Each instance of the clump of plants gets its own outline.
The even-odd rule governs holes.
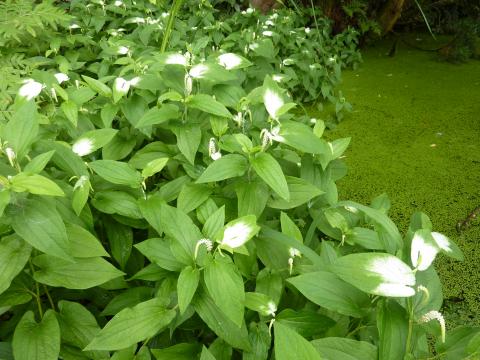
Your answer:
[[[429,358],[428,338],[436,338],[435,353],[449,359],[478,355],[479,329],[463,327],[445,335],[445,324],[439,311],[442,301],[441,285],[432,264],[438,252],[460,260],[463,254],[447,237],[433,231],[427,215],[414,213],[408,233],[402,236],[387,215],[390,201],[381,195],[368,206],[338,199],[336,181],[347,173],[341,158],[350,139],[322,140],[325,122],[296,115],[293,110],[297,104],[272,74],[264,76],[257,86],[247,79],[254,66],[251,58],[216,48],[201,56],[203,46],[195,41],[180,52],[158,50],[169,17],[139,19],[136,13],[153,5],[139,1],[132,10],[123,3],[91,5],[72,3],[70,34],[43,54],[50,61],[34,70],[16,87],[0,125],[1,154],[0,161],[0,357],[7,359],[236,359],[317,359],[342,356],[366,359]],[[124,11],[132,11],[133,18],[124,19]],[[105,29],[100,14],[110,25]]]

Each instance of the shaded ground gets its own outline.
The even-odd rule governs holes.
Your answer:
[[[346,154],[349,174],[339,182],[340,198],[369,203],[372,198],[384,192],[388,194],[392,202],[391,215],[402,231],[407,227],[411,214],[419,210],[428,214],[434,225],[434,229],[447,235],[459,244],[465,255],[465,262],[461,263],[442,258],[435,263],[444,287],[445,305],[450,325],[474,322],[480,324],[480,225],[478,220],[470,229],[459,235],[455,228],[458,221],[480,204],[480,61],[474,61],[460,65],[439,62],[435,54],[415,50],[400,43],[394,58],[386,56],[391,42],[364,50],[364,63],[358,70],[345,72],[342,89],[347,100],[352,103],[354,111],[336,129],[328,134],[333,138],[352,136],[351,146]],[[411,42],[428,46],[412,37]]]

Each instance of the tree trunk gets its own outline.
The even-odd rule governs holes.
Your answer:
[[[383,8],[378,19],[377,19],[382,30],[382,34],[385,34],[392,30],[393,27],[401,15],[403,6],[406,0],[388,0],[387,4]]]

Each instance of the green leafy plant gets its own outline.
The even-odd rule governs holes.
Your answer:
[[[326,123],[294,113],[296,104],[272,73],[256,84],[249,75],[258,60],[216,48],[208,52],[199,40],[188,44],[181,52],[161,52],[160,45],[167,16],[154,21],[152,2],[135,2],[105,5],[102,1],[87,8],[82,1],[69,4],[75,25],[54,49],[43,49],[49,62],[28,73],[29,79],[9,89],[15,93],[0,125],[0,313],[0,357],[7,359],[231,359],[318,359],[338,356],[368,359],[429,358],[428,337],[437,337],[436,353],[450,359],[478,355],[479,328],[460,328],[445,336],[445,325],[439,311],[442,301],[441,286],[432,263],[439,252],[460,260],[463,254],[447,237],[432,231],[432,224],[423,213],[414,214],[408,232],[403,237],[388,216],[389,200],[381,195],[368,206],[338,199],[336,182],[347,173],[341,158],[350,139],[322,140]],[[180,46],[180,39],[172,32],[170,47]]]

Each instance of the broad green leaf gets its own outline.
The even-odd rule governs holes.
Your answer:
[[[18,236],[14,234],[15,235],[5,236],[0,241],[0,294],[9,288],[12,281],[20,272],[24,267],[30,257],[31,251],[31,246],[25,242]]]
[[[140,287],[134,287],[127,289],[123,292],[113,298],[107,305],[101,313],[101,315],[105,316],[114,315],[124,309],[130,307],[134,306],[141,302],[151,299],[154,292],[154,288],[138,286]]]
[[[304,180],[303,179],[289,176],[286,176],[285,178],[287,182],[290,198],[288,201],[281,198],[275,197],[271,199],[267,202],[267,206],[278,209],[291,209],[296,208],[306,203],[316,197],[325,193],[317,187]]]
[[[129,128],[124,128],[119,132],[117,133],[111,141],[102,147],[102,160],[121,160],[125,158],[132,152],[136,145],[137,141],[136,136],[132,136]]]
[[[208,349],[204,346],[203,345],[202,351],[200,356],[200,360],[216,360],[215,358]]]
[[[437,254],[440,250],[440,248],[433,237],[431,231],[427,229],[420,229],[415,232],[412,240],[411,247],[411,258],[412,266],[418,270],[423,271],[430,267],[434,260]]]
[[[118,105],[111,104],[107,104],[102,107],[101,112],[101,116],[102,122],[105,128],[111,128],[112,123],[118,111],[119,110]]]
[[[207,168],[197,180],[196,183],[203,183],[219,181],[224,180],[230,178],[242,176],[246,171],[248,167],[248,164],[245,157],[241,155],[235,154],[229,154],[224,156],[210,164]]]
[[[101,82],[100,81],[84,75],[82,75],[82,78],[86,81],[90,88],[96,92],[100,95],[107,97],[111,97],[112,93],[111,89],[105,84]]]
[[[78,112],[79,110],[77,105],[75,102],[69,100],[69,101],[63,101],[60,107],[64,114],[67,119],[72,123],[74,127],[76,127],[78,122]]]
[[[243,321],[245,301],[245,296],[243,280],[235,265],[227,260],[217,256],[217,257],[205,266],[204,273],[204,279],[208,292],[221,311],[239,327],[240,327]]]
[[[293,220],[285,213],[281,211],[280,216],[280,220],[282,233],[286,235],[295,239],[301,243],[303,243],[303,238],[302,234],[300,230]]]
[[[108,281],[124,275],[124,273],[117,269],[107,261],[100,257],[92,258],[76,258],[74,263],[70,262],[45,254],[34,257],[33,262],[40,270],[36,271],[34,275],[35,280],[50,286],[59,287],[64,287],[70,289],[88,289],[102,284]]]
[[[212,188],[206,185],[198,184],[186,184],[179,193],[177,201],[177,207],[184,212],[187,213],[195,209],[208,199],[213,190]]]
[[[152,354],[155,356],[155,359],[162,360],[172,359],[177,360],[187,360],[196,359],[198,353],[200,349],[200,343],[180,343],[165,348],[159,349],[151,349]]]
[[[60,349],[60,329],[54,311],[48,309],[39,323],[35,322],[35,317],[33,311],[27,311],[20,320],[15,329],[12,343],[13,353],[15,360],[58,360]]]
[[[147,178],[152,176],[159,172],[164,168],[167,163],[169,159],[170,158],[159,158],[149,162],[142,171],[142,176],[143,178]]]
[[[354,211],[358,210],[365,214],[368,218],[368,222],[372,223],[376,228],[379,234],[380,240],[383,246],[390,254],[394,254],[396,250],[402,248],[403,244],[402,238],[396,226],[389,217],[379,210],[362,205],[352,201],[343,201],[337,204],[344,207],[349,211],[353,210]]]
[[[156,298],[140,303],[132,308],[124,309],[114,316],[96,336],[90,344],[84,350],[114,350],[123,349],[153,336],[159,331],[166,327],[175,318],[175,311],[166,309],[160,299]]]
[[[376,231],[370,229],[359,227],[355,227],[349,231],[345,236],[345,241],[350,244],[354,245],[358,245],[363,247],[367,249],[378,250],[385,250],[382,243],[381,243],[378,235]]]
[[[88,200],[91,188],[91,184],[88,176],[82,175],[76,182],[73,189],[72,202],[72,207],[78,217],[82,211]]]
[[[178,261],[171,252],[170,247],[168,243],[165,239],[157,238],[152,238],[133,245],[152,262],[164,269],[177,272],[181,270],[184,266],[184,264]]]
[[[274,348],[276,360],[291,360],[295,359],[310,360],[320,360],[322,359],[313,345],[304,338],[289,327],[278,322],[275,322],[274,326],[275,342]]]
[[[351,339],[338,337],[326,337],[328,338],[317,339],[311,342],[317,351],[323,358],[328,359],[357,360],[357,359],[368,360],[377,360],[377,347],[365,341],[359,341]]]
[[[187,215],[183,211],[165,204],[162,204],[160,208],[160,218],[163,231],[169,236],[178,242],[186,255],[193,259],[195,244],[203,237],[199,229]]]
[[[202,232],[207,238],[211,239],[215,239],[218,233],[224,228],[225,216],[225,206],[223,206],[212,213],[205,222]]]
[[[269,351],[271,344],[272,338],[267,325],[261,322],[257,323],[252,322],[249,327],[249,338],[252,345],[252,351],[248,352],[244,351],[243,354],[242,360],[268,360]]]
[[[194,165],[195,158],[202,136],[200,127],[197,125],[185,125],[174,129],[177,139],[177,145],[180,151],[185,157],[190,164]]]
[[[286,144],[296,149],[306,153],[319,154],[325,153],[329,150],[326,142],[322,140],[314,134],[312,128],[302,123],[291,121],[282,121],[279,127],[273,129],[273,140],[279,142]]]
[[[279,164],[272,155],[262,152],[253,157],[250,158],[250,162],[255,171],[258,175],[265,183],[271,187],[273,191],[279,195],[283,200],[290,201],[290,196],[288,186],[285,176]]]
[[[436,354],[438,354],[442,360],[455,360],[459,359],[470,360],[470,359],[475,360],[478,356],[478,346],[480,330],[479,326],[470,326],[460,325],[448,332],[445,343],[443,343],[440,338],[435,345]]]
[[[9,204],[11,200],[11,195],[10,191],[4,189],[0,191],[0,217],[2,217],[5,209]]]
[[[40,195],[59,196],[65,196],[65,194],[61,188],[54,182],[46,177],[36,174],[31,174],[23,172],[15,176],[10,180],[11,184],[11,189],[16,192],[28,192],[32,194]]]
[[[153,108],[146,112],[138,121],[135,125],[136,128],[148,127],[149,126],[158,125],[173,119],[176,119],[180,117],[180,113],[178,107],[172,104],[165,104],[158,108]]]
[[[304,337],[312,337],[323,333],[336,324],[332,319],[313,310],[309,310],[305,309],[297,311],[290,309],[285,309],[276,316],[276,320],[294,330]]]
[[[59,312],[57,316],[61,332],[62,343],[65,343],[82,349],[97,335],[100,330],[100,328],[93,314],[89,310],[79,303],[62,300],[58,304]],[[96,359],[104,359],[108,354],[104,352],[90,352],[86,354],[89,358]]]
[[[256,223],[256,219],[255,215],[247,215],[240,218],[231,221],[225,225],[223,233],[223,237],[219,244],[226,249],[234,249],[239,247],[243,245],[253,237],[257,234],[260,228]]]
[[[67,235],[70,243],[71,251],[77,258],[86,258],[104,256],[109,257],[109,254],[105,250],[99,240],[87,230],[78,225],[70,223],[67,223],[66,226]]]
[[[211,63],[201,63],[196,65],[195,65],[190,69],[189,74],[193,79],[200,79],[208,81],[214,83],[223,83],[235,80],[236,76],[229,72],[223,67],[219,65]]]
[[[407,297],[415,295],[415,291],[413,287],[415,284],[415,276],[411,268],[406,264],[395,256],[384,253],[357,253],[340,257],[331,267],[334,273],[342,279],[350,284],[367,293],[381,296],[398,297]]]
[[[292,284],[308,299],[316,304],[344,315],[356,317],[362,317],[366,315],[368,308],[370,304],[368,296],[351,285],[338,278],[336,275],[326,271],[306,273],[286,280]]]
[[[143,179],[140,173],[127,163],[117,161],[109,160],[98,160],[90,163],[89,162],[89,166],[101,177],[107,181],[115,184],[122,185],[126,185],[134,188],[138,188],[141,186]]]
[[[270,297],[266,295],[261,293],[251,292],[245,292],[245,307],[257,312],[263,316],[270,316],[274,317],[277,309],[276,305]]]
[[[444,235],[440,233],[436,232],[432,232],[431,234],[441,251],[443,253],[450,257],[460,261],[464,261],[464,257],[462,252],[458,246],[447,237]]]
[[[231,118],[232,116],[228,109],[224,105],[213,98],[212,96],[204,94],[199,94],[193,95],[187,100],[186,106],[214,115],[222,117]]]
[[[228,70],[239,69],[248,67],[252,65],[252,63],[245,58],[239,55],[232,53],[226,53],[219,55],[217,58],[217,62],[226,69]]]
[[[283,96],[283,92],[281,88],[277,84],[270,76],[266,76],[263,85],[263,102],[267,111],[271,118],[278,119],[279,115],[279,111],[285,103]]]
[[[190,304],[197,289],[199,283],[200,277],[200,273],[198,269],[187,265],[180,273],[177,284],[178,303],[181,315],[185,312],[187,308]]]
[[[56,152],[53,150],[41,154],[32,159],[22,170],[26,173],[40,173],[45,167],[51,159],[53,155]]]
[[[100,191],[95,193],[95,197],[92,199],[91,203],[95,208],[104,213],[109,214],[116,214],[130,218],[135,219],[142,219],[142,214],[138,206],[137,199],[133,196],[128,193],[120,191]]]
[[[194,299],[193,303],[195,310],[203,321],[206,323],[209,328],[230,345],[236,348],[247,351],[251,350],[251,346],[249,342],[247,329],[243,321],[240,327],[236,324],[228,317],[219,308],[212,298],[204,291],[201,291]]]
[[[379,337],[378,352],[378,360],[404,360],[405,351],[408,328],[408,316],[404,309],[397,303],[388,299],[384,299],[378,304],[377,317],[377,325]]]
[[[27,153],[28,148],[30,147],[38,134],[39,126],[37,118],[37,114],[36,105],[34,100],[31,100],[24,103],[21,107],[16,110],[10,120],[3,129],[2,140],[7,143],[8,147],[12,148],[16,155],[17,159],[21,160]]]
[[[104,222],[106,233],[110,247],[110,252],[112,256],[119,265],[122,270],[124,269],[130,257],[132,249],[133,241],[133,230],[131,227],[115,222]]]
[[[72,151],[79,156],[83,156],[88,155],[99,149],[104,146],[111,141],[118,131],[114,129],[99,129],[87,132],[83,134],[73,143],[72,147]]]
[[[52,160],[56,166],[67,173],[71,177],[88,176],[88,172],[87,168],[85,164],[79,156],[73,152],[68,144],[60,142],[49,141],[42,144],[45,145],[45,149],[51,150],[55,150]]]
[[[70,261],[72,260],[70,247],[64,223],[53,202],[37,198],[28,200],[23,204],[21,208],[16,208],[12,218],[12,226],[15,232],[27,242],[35,248],[47,254],[55,256]]]
[[[264,183],[260,182],[237,182],[235,189],[237,195],[238,203],[238,215],[240,216],[251,215],[255,215],[258,219],[263,212],[270,194],[267,187]]]

